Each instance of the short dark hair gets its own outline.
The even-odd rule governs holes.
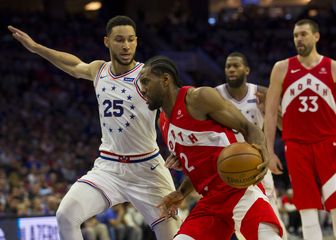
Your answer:
[[[130,18],[126,16],[120,15],[112,18],[107,22],[106,29],[106,33],[108,37],[111,34],[112,30],[113,27],[118,26],[122,26],[124,25],[133,27],[133,28],[136,33],[136,25],[134,21]]]
[[[182,86],[179,76],[178,70],[176,65],[173,60],[167,57],[159,55],[151,58],[145,62],[145,67],[150,67],[150,69],[151,73],[156,74],[154,75],[160,76],[165,73],[169,74],[173,77],[174,81],[177,86]]]
[[[247,67],[249,67],[248,61],[246,57],[243,53],[239,52],[233,52],[229,54],[228,57],[238,57],[242,59],[243,60],[243,64]]]
[[[299,26],[307,24],[309,25],[313,33],[319,32],[319,28],[318,24],[314,21],[310,19],[302,19],[298,21],[295,24],[295,26]]]

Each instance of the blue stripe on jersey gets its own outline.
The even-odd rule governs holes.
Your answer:
[[[152,159],[156,157],[160,154],[158,151],[157,153],[153,155],[143,159],[137,160],[121,160],[117,158],[108,157],[100,155],[100,158],[107,160],[119,162],[126,163],[137,163],[147,161]]]
[[[247,103],[256,103],[257,101],[256,97],[255,99],[251,99],[247,100]]]
[[[135,78],[125,77],[124,76],[123,81],[128,82],[133,82]]]

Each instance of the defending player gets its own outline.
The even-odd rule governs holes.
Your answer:
[[[118,16],[107,22],[104,44],[109,50],[111,61],[107,62],[100,60],[94,61],[88,64],[83,62],[76,56],[44,47],[33,40],[24,32],[16,28],[9,26],[14,38],[30,51],[41,56],[62,70],[77,78],[81,78],[93,81],[99,108],[100,121],[102,134],[102,142],[99,149],[100,155],[96,160],[92,169],[75,183],[64,197],[57,212],[57,218],[61,239],[66,240],[76,240],[83,239],[80,226],[85,220],[116,204],[129,201],[143,214],[146,221],[152,227],[155,232],[157,239],[171,240],[178,229],[180,222],[171,218],[167,220],[160,218],[160,211],[156,206],[164,196],[174,190],[174,185],[169,171],[164,166],[164,161],[160,155],[156,141],[155,122],[156,113],[148,110],[146,103],[135,84],[135,81],[144,64],[135,61],[134,57],[137,45],[136,29],[135,24],[131,19],[125,16]]]

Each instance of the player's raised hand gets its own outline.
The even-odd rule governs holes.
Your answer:
[[[178,158],[172,153],[168,156],[168,157],[165,162],[165,167],[172,169],[178,170],[182,170],[183,169],[181,164]]]
[[[19,29],[12,26],[8,26],[9,31],[13,32],[12,33],[12,36],[17,40],[26,48],[31,52],[35,53],[35,51],[34,49],[36,48],[37,44],[28,34],[24,32]]]
[[[178,208],[181,204],[184,198],[183,194],[182,193],[178,191],[173,191],[175,192],[172,192],[163,198],[159,204],[158,203],[157,207],[160,208],[160,218],[162,217],[166,217],[164,218],[167,219],[172,216],[175,220],[176,218]]]
[[[269,168],[272,172],[273,173],[277,175],[283,174],[283,167],[281,162],[277,155],[274,153],[270,153],[270,161]]]

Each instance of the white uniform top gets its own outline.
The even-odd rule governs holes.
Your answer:
[[[248,120],[258,126],[259,126],[261,130],[263,128],[264,118],[263,114],[262,114],[257,105],[257,98],[255,94],[257,91],[257,85],[253,84],[247,83],[248,90],[246,96],[240,101],[238,101],[231,96],[228,91],[226,85],[228,84],[223,84],[216,87],[216,88],[221,95],[235,105]],[[235,133],[238,141],[241,142],[245,141],[241,133]]]
[[[117,76],[112,73],[111,68],[111,62],[106,62],[101,67],[97,74],[94,84],[99,110],[100,121],[102,133],[101,144],[99,150],[110,152],[121,155],[134,155],[148,153],[158,149],[156,141],[156,130],[155,125],[156,111],[149,110],[145,100],[141,94],[136,82],[143,65],[142,63],[137,62],[134,68],[123,74]]]

